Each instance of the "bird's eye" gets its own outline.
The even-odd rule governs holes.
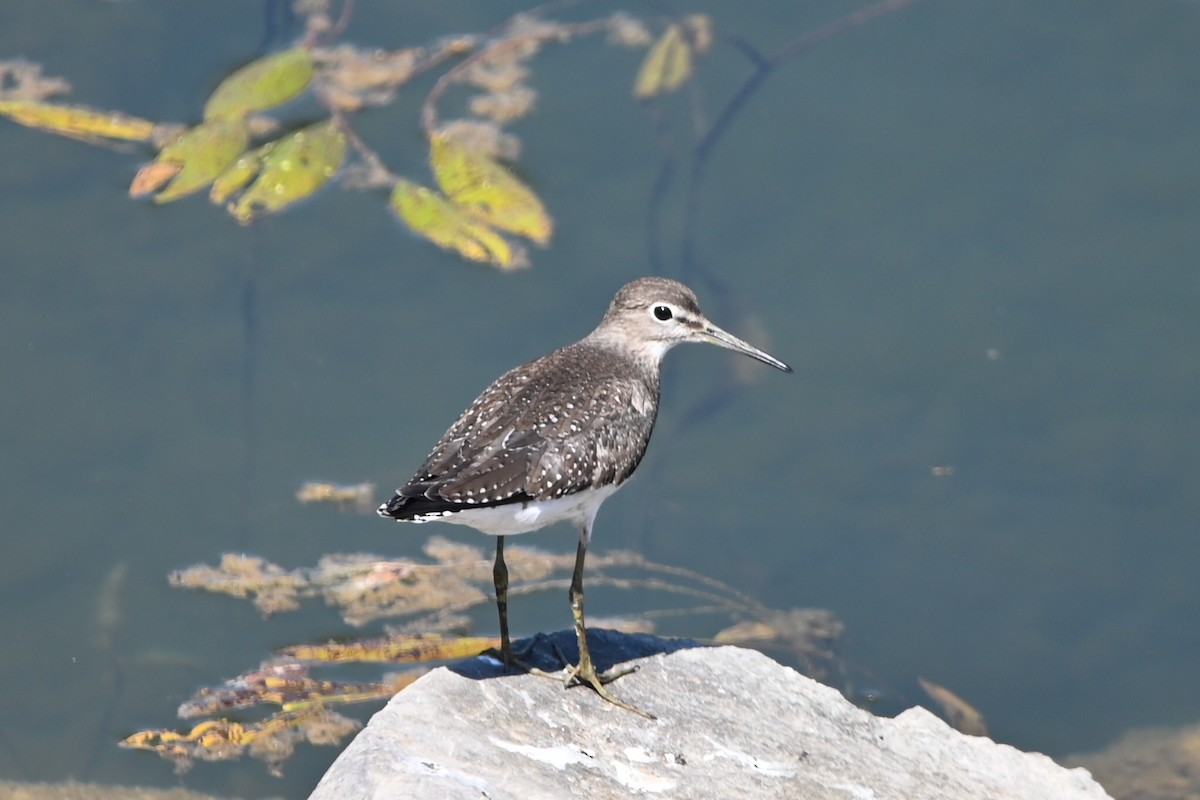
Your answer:
[[[660,321],[666,321],[672,318],[672,311],[668,306],[662,305],[658,305],[653,310],[654,317]]]

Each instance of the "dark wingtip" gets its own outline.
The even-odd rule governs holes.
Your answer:
[[[397,494],[390,500],[382,504],[376,509],[376,513],[381,517],[401,522],[403,518],[401,510],[404,504],[405,498]]]

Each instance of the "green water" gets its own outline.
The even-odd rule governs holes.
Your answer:
[[[997,739],[1058,755],[1098,747],[1130,727],[1195,722],[1197,664],[1200,370],[1197,366],[1200,232],[1200,4],[1181,2],[923,2],[839,37],[776,70],[742,111],[709,160],[695,245],[699,267],[732,288],[697,287],[713,319],[736,328],[748,310],[797,375],[769,373],[698,415],[694,406],[726,383],[731,354],[692,346],[670,356],[660,429],[636,480],[600,512],[595,548],[632,547],[659,561],[715,574],[773,607],[829,607],[848,624],[842,651],[896,709],[922,700],[917,675],[949,686],[983,710]],[[200,199],[159,208],[124,198],[139,159],[0,123],[0,404],[4,505],[0,682],[0,778],[178,784],[167,763],[111,744],[136,728],[177,725],[173,709],[197,687],[252,667],[270,647],[348,633],[332,612],[316,607],[264,621],[245,602],[169,589],[168,571],[240,550],[296,567],[334,550],[413,555],[429,531],[297,506],[291,495],[304,479],[374,480],[385,489],[406,478],[451,419],[500,371],[586,333],[624,280],[650,271],[645,222],[661,154],[652,121],[627,98],[638,55],[591,43],[548,49],[534,65],[539,110],[516,128],[526,144],[522,170],[556,215],[557,239],[528,272],[508,276],[465,265],[404,233],[375,195],[336,192],[246,231]],[[221,75],[254,56],[267,34],[261,4],[230,0],[165,4],[7,0],[0,29],[0,58],[22,55],[73,81],[76,101],[162,119],[191,120]],[[496,24],[519,5],[360,3],[347,40],[390,48]],[[768,53],[857,3],[690,5]],[[184,785],[228,794],[303,796],[336,753],[308,747],[274,780],[256,762],[197,767]],[[427,82],[360,126],[403,171],[419,176],[424,156],[414,115]],[[747,74],[747,60],[719,45],[701,66],[710,118]],[[566,598],[538,598],[513,608],[518,633],[568,626]],[[668,193],[662,216],[665,271],[678,276],[680,193]],[[115,568],[124,568],[115,623],[97,628],[97,593]],[[637,598],[589,593],[593,614],[638,605]],[[530,543],[570,552],[574,536],[565,530],[530,536]],[[690,113],[680,105],[669,117],[683,145]]]

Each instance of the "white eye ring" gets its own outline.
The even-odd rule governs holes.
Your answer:
[[[665,322],[669,321],[673,318],[674,313],[670,306],[660,303],[653,306],[652,313],[656,320],[660,322]]]

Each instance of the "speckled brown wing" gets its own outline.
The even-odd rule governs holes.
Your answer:
[[[628,363],[604,348],[576,343],[507,373],[486,389],[443,436],[416,474],[383,509],[395,519],[412,519],[462,510],[561,497],[587,489],[622,483],[635,470],[643,455],[655,422],[659,387],[656,373],[629,373]]]

